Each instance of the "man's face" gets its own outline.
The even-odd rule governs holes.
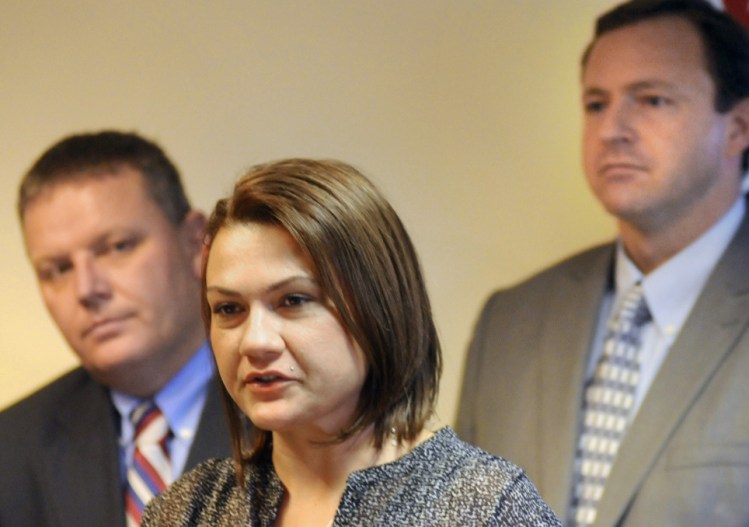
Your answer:
[[[173,225],[149,195],[139,171],[124,167],[115,174],[60,183],[46,190],[29,204],[23,216],[23,230],[27,252],[35,270],[43,299],[52,317],[86,369],[100,382],[134,395],[149,395],[162,387],[204,340],[199,308],[199,273],[200,245],[204,220],[200,214],[191,212],[181,226]]]
[[[732,110],[720,115],[714,108],[715,86],[706,68],[703,48],[699,35],[690,23],[678,18],[664,17],[641,22],[612,31],[601,36],[594,45],[583,73],[584,136],[583,147],[584,169],[591,189],[607,210],[626,224],[645,232],[656,232],[676,223],[701,218],[717,219],[739,195],[739,159],[747,138],[737,136],[737,127],[744,126]]]

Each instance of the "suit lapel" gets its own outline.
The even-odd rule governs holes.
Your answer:
[[[188,471],[204,460],[212,458],[224,458],[232,456],[231,443],[228,431],[228,426],[221,399],[220,379],[215,375],[210,381],[207,391],[206,399],[197,431],[186,462],[184,472]]]
[[[549,293],[548,317],[542,323],[541,347],[542,351],[541,382],[539,388],[541,395],[541,416],[540,452],[544,454],[540,485],[544,490],[544,497],[556,512],[562,515],[566,513],[569,503],[583,384],[589,353],[596,327],[601,302],[609,279],[614,253],[614,245],[609,245],[587,255],[585,259],[576,262],[557,283],[557,288]]]
[[[745,332],[749,321],[749,216],[744,221],[733,241],[719,262],[658,373],[620,449],[616,463],[607,482],[606,491],[599,506],[597,526],[613,526],[618,522],[649,472],[657,461],[681,421],[718,368],[730,353],[740,335]]]
[[[56,420],[50,425],[46,439],[46,446],[40,456],[43,472],[50,487],[46,495],[50,497],[49,507],[54,510],[60,525],[74,525],[79,526],[124,525],[124,517],[118,460],[117,443],[113,411],[106,391],[88,378],[61,409]]]

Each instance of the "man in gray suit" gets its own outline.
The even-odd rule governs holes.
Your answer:
[[[136,453],[137,426],[131,420],[132,412],[144,402],[155,404],[169,427],[158,439],[164,438],[167,462],[163,478],[166,482],[206,458],[231,456],[231,448],[222,412],[217,382],[200,315],[200,276],[204,215],[190,207],[176,168],[157,145],[135,134],[108,131],[69,136],[48,149],[29,170],[20,185],[18,208],[26,249],[47,309],[82,365],[0,413],[0,523],[3,527],[84,526],[95,527],[125,525],[125,491]],[[138,523],[134,506],[127,513]]]
[[[584,54],[581,79],[584,116],[583,156],[585,173],[592,192],[618,223],[618,240],[572,257],[512,288],[495,293],[484,307],[469,351],[457,424],[461,437],[523,466],[557,514],[571,525],[620,526],[749,526],[749,219],[741,186],[749,138],[749,42],[745,29],[726,14],[699,0],[636,0],[616,7],[598,19],[593,41]],[[650,317],[641,321],[639,368],[621,442],[613,450],[613,468],[597,475],[602,489],[589,516],[579,516],[582,433],[586,408],[592,405],[588,390],[601,357],[607,322],[632,284],[641,284]]]

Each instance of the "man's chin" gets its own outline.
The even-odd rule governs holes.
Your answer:
[[[146,361],[143,354],[133,353],[131,349],[126,350],[108,347],[98,349],[82,360],[83,367],[100,383],[112,388],[125,391],[133,391],[132,387],[124,389],[136,383],[146,374]]]

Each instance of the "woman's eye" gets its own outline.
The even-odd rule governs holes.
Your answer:
[[[216,315],[224,316],[228,316],[236,314],[240,312],[240,309],[237,305],[228,303],[222,303],[215,305],[212,309],[212,313]]]
[[[311,301],[312,299],[310,296],[301,294],[290,294],[283,297],[282,302],[282,307],[296,307],[301,306]]]

